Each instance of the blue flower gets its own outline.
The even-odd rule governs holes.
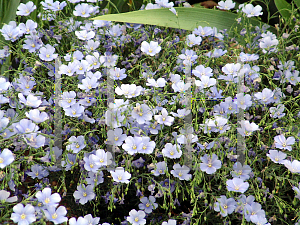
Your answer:
[[[52,205],[57,206],[58,206],[58,204],[61,200],[61,198],[59,194],[57,193],[51,194],[51,188],[47,188],[49,187],[45,188],[44,187],[43,191],[38,191],[36,194],[36,196],[39,202],[43,203],[43,206],[47,207]]]
[[[188,174],[190,170],[187,166],[183,165],[184,166],[180,166],[180,164],[175,164],[173,167],[174,170],[170,170],[172,171],[170,173],[175,177],[179,178],[181,180],[190,180],[192,176],[191,174]]]
[[[79,203],[84,205],[85,204],[89,201],[94,199],[96,195],[94,192],[93,187],[94,189],[94,185],[86,185],[88,186],[82,185],[78,185],[76,190],[73,195],[75,199],[79,199]]]
[[[59,206],[56,210],[56,206],[50,206],[46,208],[48,209],[43,209],[43,211],[47,219],[55,224],[60,224],[64,222],[68,221],[68,218],[66,217],[67,211],[65,207],[63,206]]]
[[[156,167],[156,169],[151,171],[152,174],[156,176],[158,176],[162,174],[165,174],[165,170],[166,171],[168,170],[167,165],[165,161],[161,161],[163,162],[159,162],[155,165]]]
[[[239,162],[236,162],[233,166],[234,171],[232,171],[230,172],[233,177],[235,177],[243,179],[244,181],[250,178],[249,174],[252,172],[250,171],[252,171],[250,166],[249,165],[245,165],[241,166],[243,165]]]
[[[198,26],[198,27],[194,29],[193,34],[194,34],[204,37],[209,36],[213,34],[213,29],[210,27],[206,27]]]
[[[54,54],[55,50],[55,48],[48,44],[44,47],[41,47],[39,51],[40,53],[39,55],[40,59],[44,60],[45,61],[51,61],[56,58],[57,58],[58,54]]]
[[[145,160],[141,157],[139,159],[132,161],[132,165],[136,167],[136,168],[140,168],[144,166],[144,164]]]
[[[289,145],[293,145],[295,143],[295,139],[294,137],[290,137],[286,139],[283,134],[279,135],[278,135],[274,137],[275,147],[281,149],[285,149],[289,151],[293,150],[291,149],[293,148]]]
[[[30,176],[34,179],[35,178],[41,179],[48,176],[49,174],[49,172],[45,169],[43,168],[45,167],[35,164],[31,166],[31,172],[26,172],[26,174]]]
[[[265,211],[261,209],[261,204],[257,203],[258,202],[253,202],[253,204],[252,202],[250,206],[248,203],[245,207],[244,213],[245,217],[246,220],[249,221],[253,222],[253,220],[256,216],[260,216],[265,217]]]
[[[244,180],[239,178],[234,178],[231,180],[227,180],[226,182],[228,191],[231,191],[245,193],[243,192],[247,191],[248,187],[249,187],[249,183],[248,182],[244,182]]]
[[[208,174],[212,174],[216,172],[216,170],[221,168],[221,162],[222,161],[218,160],[218,156],[215,154],[212,155],[212,157],[208,157],[210,156],[206,154],[204,156],[200,158],[202,162],[201,164],[200,162],[200,169]]]
[[[30,110],[29,113],[27,111],[25,114],[28,118],[37,123],[40,123],[45,121],[49,119],[49,117],[46,112],[42,112],[42,113],[37,109],[32,109],[34,110]]]
[[[129,212],[129,216],[127,217],[127,221],[128,221],[133,225],[142,225],[146,224],[146,219],[144,219],[146,215],[145,212],[141,210],[137,211],[134,209],[133,209]]]
[[[17,40],[18,40],[20,33],[20,29],[17,27],[12,25],[6,24],[4,25],[3,26],[1,30],[0,28],[0,31],[4,37],[6,41],[7,40],[11,41],[13,42]]]
[[[85,18],[90,16],[94,11],[94,7],[86,3],[81,3],[83,4],[79,4],[75,6],[75,10],[73,12],[74,15],[77,16],[83,17]]]
[[[163,157],[164,156],[172,159],[179,158],[180,158],[182,154],[182,152],[179,145],[176,144],[172,145],[171,143],[167,143],[162,150]]]
[[[280,151],[274,150],[269,150],[269,154],[265,154],[275,163],[283,164],[285,161],[286,156],[288,155]]]
[[[84,111],[84,107],[79,104],[80,103],[75,103],[75,104],[68,108],[64,108],[65,113],[67,116],[74,117],[80,117]]]
[[[150,198],[144,197],[139,200],[143,203],[140,203],[139,205],[139,209],[144,210],[147,214],[148,212],[148,214],[152,212],[152,210],[157,208],[158,206],[158,204],[154,202],[156,201],[155,197],[151,196],[148,197]]]
[[[71,136],[68,140],[71,144],[67,145],[66,148],[67,150],[71,150],[74,152],[72,153],[77,153],[84,148],[85,148],[86,145],[84,143],[84,136],[80,136],[76,137],[75,136]]]
[[[77,221],[76,218],[73,217],[69,219],[69,225],[89,225],[88,220],[86,220],[86,219],[82,217],[78,217]]]
[[[141,51],[147,54],[148,55],[153,56],[157,54],[161,51],[161,47],[159,45],[158,47],[158,42],[150,41],[150,45],[148,42],[144,41],[141,44]]]
[[[10,164],[14,161],[14,157],[12,152],[9,149],[5,148],[2,152],[1,150],[0,157],[0,168],[2,169],[9,165]]]
[[[42,102],[40,99],[32,94],[28,94],[28,96],[26,100],[24,96],[22,93],[19,93],[18,96],[20,100],[20,102],[26,105],[27,106],[36,108],[40,106]]]
[[[131,174],[128,172],[123,169],[125,168],[119,167],[118,167],[114,170],[116,171],[110,171],[111,175],[113,178],[115,182],[127,183],[128,184],[129,182],[130,177],[131,179]]]
[[[25,4],[22,3],[18,6],[16,14],[22,16],[27,16],[36,9],[36,7],[32,1],[30,1]]]
[[[224,217],[225,217],[229,214],[233,213],[237,205],[236,201],[232,198],[227,199],[227,197],[223,195],[221,195],[220,198],[218,198],[216,203],[214,205],[214,210],[218,212]]]
[[[224,10],[229,10],[234,8],[235,7],[235,3],[231,0],[226,0],[225,2],[223,1],[218,2],[218,4],[217,8]]]
[[[9,218],[19,225],[28,225],[36,221],[35,213],[35,209],[31,204],[27,204],[24,208],[24,205],[20,203],[14,206],[13,209],[14,212],[11,214],[11,218]]]
[[[259,16],[263,14],[264,13],[260,11],[262,11],[262,7],[260,5],[256,5],[255,7],[251,4],[247,4],[242,7],[242,11],[246,14],[247,17],[250,17]]]

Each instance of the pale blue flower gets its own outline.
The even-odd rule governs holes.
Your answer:
[[[42,103],[42,102],[39,97],[37,97],[32,94],[28,94],[27,100],[22,93],[19,93],[18,96],[20,100],[20,102],[26,105],[27,106],[36,108],[40,106]]]
[[[43,203],[43,206],[47,207],[52,205],[57,206],[61,200],[61,196],[57,193],[51,194],[51,188],[47,187],[48,188],[44,188],[42,191],[38,191],[35,196],[36,196],[39,202]]]
[[[40,59],[44,60],[45,61],[51,61],[55,59],[56,57],[57,59],[58,54],[54,54],[55,50],[55,48],[48,44],[44,47],[41,47],[39,50],[40,54],[39,55]]]
[[[134,209],[133,209],[129,212],[129,216],[127,217],[127,221],[128,221],[133,225],[142,225],[146,224],[146,221],[145,216],[146,216],[145,212],[141,210],[137,211]]]
[[[44,167],[37,164],[35,164],[31,166],[31,172],[26,172],[27,174],[28,175],[32,177],[32,179],[36,178],[41,179],[48,176],[49,174],[49,173]]]
[[[158,42],[150,41],[150,45],[148,42],[144,41],[141,44],[141,51],[147,54],[148,55],[153,56],[159,53],[161,49],[161,48],[162,47],[158,46]]]
[[[284,160],[284,163],[283,163],[288,170],[293,173],[300,173],[300,162],[297,160],[293,160],[292,162],[288,160]]]
[[[75,104],[68,108],[64,108],[65,113],[67,116],[74,117],[80,117],[84,111],[84,107],[79,104],[80,103],[75,103]]]
[[[170,170],[172,171],[170,173],[175,177],[179,178],[181,180],[190,180],[192,176],[191,174],[188,174],[190,170],[187,166],[183,165],[182,167],[180,164],[175,164],[173,167],[174,170]]]
[[[274,150],[269,150],[269,154],[265,154],[275,163],[283,164],[286,161],[284,161],[287,155],[287,154],[284,153],[280,151]]]
[[[168,170],[167,165],[165,161],[160,162],[156,163],[156,169],[151,171],[152,174],[156,176],[158,176],[162,174],[164,174],[166,173],[164,172]]]
[[[43,209],[43,211],[47,219],[55,224],[60,224],[68,221],[68,218],[66,217],[67,211],[65,207],[63,206],[59,206],[56,210],[56,207],[54,206],[50,206],[46,208],[48,209]]]
[[[94,192],[93,187],[94,189],[94,185],[86,185],[88,186],[82,185],[78,185],[76,190],[73,195],[76,200],[79,199],[79,203],[83,205],[90,201],[94,199],[96,195]]]
[[[165,221],[160,225],[176,225],[177,223],[177,221],[173,219],[169,219],[168,222],[165,222]]]
[[[35,209],[31,204],[27,204],[24,208],[24,205],[20,203],[13,207],[13,212],[10,219],[12,220],[19,225],[28,225],[36,221],[35,213]]]
[[[236,178],[240,178],[244,181],[250,178],[249,174],[250,174],[252,170],[250,166],[249,165],[245,165],[241,166],[243,165],[239,162],[236,162],[233,166],[234,171],[232,171],[230,172],[233,177]]]
[[[0,157],[0,168],[2,169],[9,165],[10,164],[14,161],[14,156],[13,154],[9,149],[5,148],[5,150],[4,148],[2,152],[1,150]]]
[[[265,217],[265,211],[261,209],[261,204],[257,203],[258,202],[253,202],[253,204],[252,202],[250,206],[248,203],[245,207],[244,213],[245,217],[246,220],[249,221],[253,222],[253,218],[256,216],[260,216]]]
[[[37,123],[41,123],[49,119],[49,117],[46,112],[41,112],[37,109],[33,109],[33,110],[28,111],[30,112],[25,112],[25,114],[28,118]]]
[[[170,143],[166,143],[163,149],[162,148],[162,152],[163,156],[173,159],[178,158],[180,158],[182,154],[182,152],[179,145],[175,144],[173,145]]]
[[[82,136],[74,137],[76,136],[72,136],[67,140],[71,143],[70,144],[66,146],[67,151],[68,150],[72,150],[73,153],[77,153],[81,150],[86,146],[84,142],[84,136],[80,135]]]
[[[86,220],[86,219],[82,217],[78,217],[77,221],[76,218],[73,217],[69,219],[69,225],[89,225],[88,220]]]
[[[32,1],[30,1],[25,4],[22,3],[18,6],[16,14],[22,16],[27,16],[36,9],[36,7]]]
[[[217,8],[224,10],[229,10],[234,8],[235,7],[235,3],[231,0],[226,0],[225,2],[223,1],[218,2],[218,4]]]
[[[200,157],[202,163],[200,163],[200,169],[208,174],[212,174],[216,172],[216,170],[221,168],[221,164],[222,164],[220,160],[218,160],[218,156],[215,154],[213,154],[210,158],[210,156],[206,154],[202,157]]]
[[[150,198],[144,197],[139,200],[143,203],[140,203],[139,205],[139,209],[143,210],[147,213],[149,214],[150,213],[159,206],[158,205],[158,204],[154,202],[156,201],[155,197],[151,196],[148,197]]]
[[[166,109],[164,107],[161,111],[161,115],[154,115],[155,120],[160,124],[163,124],[167,126],[171,126],[174,120],[174,117],[168,116],[168,113]]]
[[[93,6],[86,3],[81,3],[83,4],[79,4],[75,6],[75,10],[73,12],[74,15],[77,16],[83,17],[85,18],[90,16],[94,11],[94,10]]]
[[[216,203],[214,205],[214,210],[218,212],[224,217],[225,217],[229,214],[233,213],[237,205],[236,201],[232,198],[227,199],[227,197],[223,195],[221,195],[220,198],[218,198]]]
[[[247,4],[242,7],[242,11],[246,14],[247,17],[250,17],[259,16],[263,14],[262,9],[263,8],[259,5],[256,5],[255,7],[251,4]]]
[[[112,176],[114,181],[119,183],[119,182],[128,184],[129,182],[130,177],[131,179],[131,174],[128,172],[123,169],[125,168],[119,167],[118,167],[114,170],[116,171],[110,171],[111,175]]]
[[[295,138],[293,137],[289,137],[286,139],[283,134],[279,135],[278,135],[274,137],[275,147],[281,149],[285,149],[291,151],[292,149],[291,144],[292,146],[295,142]]]

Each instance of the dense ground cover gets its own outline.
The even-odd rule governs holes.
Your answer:
[[[239,30],[231,37],[226,30],[198,26],[193,32],[176,29],[137,24],[123,24],[88,19],[107,12],[100,2],[90,0],[86,2],[69,0],[62,2],[45,1],[36,6],[31,2],[19,6],[16,20],[2,26],[0,31],[6,42],[0,53],[3,74],[0,79],[0,149],[0,171],[1,187],[0,224],[103,224],[287,224],[296,224],[299,219],[300,180],[299,135],[300,112],[299,41],[299,18],[295,17],[290,25],[283,23],[277,26],[277,33],[268,32],[268,26],[252,27],[247,18],[260,15],[260,9],[245,5],[240,9]],[[109,79],[114,79],[115,104],[107,104]],[[172,7],[171,3],[157,0],[157,4],[147,4],[143,10],[161,7]],[[242,140],[246,146],[243,160],[236,158],[242,152],[236,143]],[[232,8],[232,3],[227,1],[219,4],[222,9]],[[113,131],[109,131],[109,116],[114,116]],[[187,137],[191,143],[193,150],[187,154]],[[111,153],[108,148],[110,141],[117,147]],[[189,90],[192,94],[191,109],[187,100]],[[185,119],[191,113],[191,123],[187,124]],[[186,135],[188,125],[194,128]]]

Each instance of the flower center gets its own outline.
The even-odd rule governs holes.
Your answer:
[[[4,159],[2,158],[0,158],[0,164],[4,162]]]
[[[209,162],[208,167],[212,167],[212,164],[210,163]]]
[[[237,186],[236,185],[235,190],[239,190],[239,186]]]
[[[275,161],[279,161],[278,157],[275,157]]]
[[[103,163],[105,161],[102,159],[100,159],[100,162]]]
[[[45,202],[47,205],[50,201],[50,199],[48,198],[47,199],[46,197]]]
[[[117,137],[115,137],[115,141],[118,141],[119,138]]]
[[[92,162],[90,165],[90,168],[93,168],[94,166],[94,164]]]
[[[79,148],[81,146],[78,144],[76,144],[76,148]]]
[[[26,217],[27,216],[23,213],[21,216],[21,218],[23,221]]]
[[[76,113],[76,111],[72,111],[72,114],[75,115]]]
[[[178,175],[181,177],[182,175],[182,173],[180,171]]]
[[[45,56],[48,58],[51,56],[48,54]]]
[[[174,152],[172,151],[171,150],[170,155],[174,155]]]
[[[122,180],[122,176],[118,176],[118,180]]]
[[[56,219],[58,216],[55,212],[52,216],[53,219]]]
[[[147,202],[146,207],[149,207],[151,205],[148,203]]]
[[[143,147],[143,151],[144,150],[148,147],[144,145]]]
[[[227,205],[223,205],[223,208],[226,209],[228,208]]]
[[[135,222],[138,222],[139,220],[139,218],[137,216],[135,219]]]
[[[83,196],[86,197],[87,195],[86,191],[85,193],[84,191]]]
[[[162,118],[163,121],[167,120],[165,119],[167,118]]]
[[[160,170],[159,169],[159,173],[162,173],[164,171]]]

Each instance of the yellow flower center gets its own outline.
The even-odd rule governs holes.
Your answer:
[[[240,170],[238,174],[241,175],[242,175],[242,170]]]
[[[48,58],[51,56],[48,54],[45,56]]]
[[[133,148],[135,150],[137,148],[136,145],[133,145],[132,149]]]
[[[6,137],[7,133],[5,131],[3,134],[3,137]]]
[[[36,171],[35,176],[38,176],[40,174],[37,172]]]
[[[102,159],[100,159],[100,162],[103,163],[105,161]]]
[[[118,180],[122,180],[122,176],[118,176]]]
[[[139,116],[143,116],[143,113],[139,113]]]
[[[118,141],[119,138],[117,137],[115,137],[115,141]]]
[[[146,207],[149,207],[151,205],[148,203],[147,202]]]
[[[76,144],[76,148],[79,148],[81,146],[78,144]]]
[[[79,70],[83,70],[83,67],[81,66],[79,66]]]
[[[90,165],[90,168],[93,168],[94,166],[94,164],[92,162]]]
[[[97,65],[97,62],[92,63],[95,65]]]
[[[75,115],[76,113],[76,111],[73,111],[72,114]]]
[[[138,222],[139,220],[139,218],[137,216],[135,219],[135,222]]]
[[[151,49],[149,49],[149,53],[152,53],[154,51]]]
[[[55,212],[52,216],[53,219],[56,219],[58,216]]]
[[[69,103],[71,103],[71,100],[66,101]]]
[[[275,161],[279,161],[278,157],[275,157]]]
[[[181,171],[178,175],[181,177],[182,175]]]
[[[170,155],[174,155],[174,152],[172,151],[171,150]]]
[[[286,147],[286,143],[283,143],[282,146],[285,147]]]
[[[210,163],[209,162],[208,167],[212,167],[212,164]]]
[[[223,208],[226,209],[228,208],[227,205],[223,205]]]
[[[21,218],[23,221],[26,217],[27,216],[23,213],[21,216]]]
[[[0,164],[4,162],[4,159],[2,158],[0,158]]]
[[[163,118],[161,119],[164,121],[167,119]]]
[[[46,197],[45,202],[47,205],[50,201],[50,199],[48,198],[47,199]]]
[[[239,187],[237,186],[236,185],[235,190],[239,190]]]
[[[87,195],[86,191],[85,193],[84,191],[83,196],[86,197]]]
[[[82,15],[85,15],[87,13],[84,11],[82,11]]]
[[[160,170],[159,169],[159,173],[162,173],[164,171]]]
[[[144,145],[143,147],[143,151],[144,150],[148,147]]]
[[[35,44],[31,44],[31,47],[34,48],[35,46]]]

